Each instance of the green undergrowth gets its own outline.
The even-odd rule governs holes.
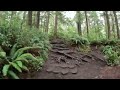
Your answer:
[[[91,40],[90,43],[92,45],[120,45],[120,40],[113,39],[109,40],[103,39],[99,39],[101,40]]]
[[[19,78],[20,73],[36,71],[40,70],[44,64],[44,63],[48,58],[48,54],[49,50],[51,47],[49,40],[48,34],[40,31],[34,28],[33,29],[29,29],[27,28],[23,30],[21,30],[18,28],[3,26],[1,27],[0,28],[0,77],[3,78],[8,78],[19,79],[20,77]]]
[[[106,61],[109,66],[113,66],[120,65],[120,40],[112,39],[110,40],[103,39],[99,40],[96,40],[98,41],[94,40],[89,43],[92,45],[96,45],[100,46],[102,51],[105,56]]]
[[[64,40],[64,42],[68,45],[69,45],[73,46],[78,47],[78,51],[85,52],[86,53],[90,51],[90,46],[89,48],[90,43],[87,38],[86,38],[79,36],[77,32],[73,31],[59,31],[58,34],[58,38],[59,38],[63,40]],[[50,32],[49,35],[49,36],[52,40],[54,37],[53,32]]]
[[[108,46],[104,46],[102,50],[102,51],[105,55],[106,61],[108,65],[113,66],[120,65],[120,46],[113,45],[115,46],[111,45],[106,45]]]

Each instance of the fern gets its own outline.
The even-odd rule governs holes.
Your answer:
[[[26,64],[24,63],[29,64],[31,63],[32,67],[33,65],[35,70],[36,67],[37,69],[40,68],[41,64],[41,60],[39,60],[39,58],[34,57],[32,54],[28,53],[24,53],[25,50],[34,49],[39,49],[43,50],[43,54],[45,55],[42,55],[47,57],[47,55],[46,51],[48,51],[48,49],[41,49],[41,47],[36,47],[38,46],[34,47],[27,47],[21,48],[16,51],[16,48],[17,44],[15,44],[12,48],[10,52],[10,56],[7,57],[6,54],[6,52],[2,51],[0,53],[0,57],[1,55],[0,59],[2,59],[2,58],[8,61],[5,63],[9,63],[7,64],[5,64],[2,70],[3,74],[3,76],[8,76],[9,75],[16,79],[18,79],[19,78],[16,73],[17,72],[23,73],[22,72],[22,70],[29,71],[29,69],[24,65],[22,64]],[[18,70],[14,72],[13,69],[13,67],[15,70]],[[31,61],[33,62],[30,62]]]
[[[14,78],[14,79],[18,79],[20,78],[16,75],[17,74],[12,71],[10,70],[9,69],[8,74]]]
[[[16,51],[17,44],[15,44],[12,48],[10,52],[10,56],[12,57]]]
[[[3,76],[6,76],[9,69],[10,65],[4,65],[3,70],[2,68]]]
[[[22,65],[22,69],[28,71],[30,70],[26,67],[27,66]]]
[[[32,54],[28,53],[24,53],[26,54],[23,54],[16,59],[17,60],[25,59],[30,60],[37,60],[37,58],[35,58]]]
[[[115,65],[120,64],[120,58],[119,60],[120,55],[119,57],[119,51],[115,51],[115,47],[107,45],[107,47],[106,45],[103,49],[103,53],[105,54],[107,61],[106,61],[108,65],[112,65],[111,66]],[[119,50],[119,49],[118,48],[118,50]]]
[[[17,61],[15,62],[19,65],[18,66],[22,68],[23,65],[21,61]]]
[[[71,38],[70,36],[70,41],[72,44],[84,46],[82,45],[89,45],[89,41],[85,38],[78,36],[72,36]]]
[[[11,62],[10,64],[17,70],[20,72],[22,72],[21,68],[15,63]]]
[[[20,55],[24,53],[25,50],[34,49],[39,48],[37,49],[41,49],[41,47],[23,47],[25,48],[21,48],[16,51],[13,57],[14,60],[15,58],[20,56]]]
[[[16,61],[21,61],[26,63],[30,62],[28,60],[23,57],[24,58],[17,58]]]

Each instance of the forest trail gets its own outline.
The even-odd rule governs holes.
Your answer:
[[[48,59],[41,70],[39,72],[35,73],[35,75],[30,78],[35,79],[104,79],[120,78],[120,72],[119,67],[111,67],[107,66],[106,62],[103,60],[105,60],[104,55],[100,52],[99,48],[97,48],[94,46],[91,47],[91,52],[90,52],[87,54],[82,53],[77,51],[77,48],[69,46],[68,46],[60,39],[56,39],[51,42],[52,46],[52,51],[51,49],[49,53],[49,57]]]

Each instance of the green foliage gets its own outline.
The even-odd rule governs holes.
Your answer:
[[[107,60],[107,64],[112,66],[117,65],[119,65],[120,63],[120,50],[119,52],[120,48],[119,50],[115,48],[119,48],[118,47],[110,46],[108,45],[103,48],[103,53],[104,53]]]
[[[16,61],[17,65],[22,68],[23,65],[21,61]]]
[[[36,49],[40,50],[42,48],[38,47],[23,47],[25,48],[21,48],[17,50],[14,54],[12,58],[14,59],[20,56],[24,53],[24,51],[31,49]]]
[[[12,72],[14,71],[9,70],[8,73],[11,77],[15,79],[19,79],[19,77],[15,74],[17,73]]]
[[[0,58],[2,58],[6,57],[6,53],[4,52],[0,52]]]
[[[85,53],[87,53],[91,51],[91,50],[90,46],[88,46],[82,45],[84,46],[79,46],[78,51]]]
[[[27,46],[28,48],[28,46],[35,47],[37,47],[35,46],[42,48],[40,49],[41,51],[40,53],[41,55],[44,59],[47,59],[48,54],[47,56],[48,51],[51,47],[49,40],[48,34],[44,32],[38,31],[40,30],[35,29],[27,30],[28,29],[21,31],[20,35],[18,36],[17,41],[18,45],[25,47]]]
[[[25,66],[23,64],[21,68],[26,71],[29,71],[29,69]]]
[[[20,65],[19,67],[16,62],[18,61],[13,61],[15,62],[9,62],[12,67],[13,67],[20,72],[22,72],[21,67],[20,69]]]
[[[115,45],[113,46],[118,45],[120,44],[120,40],[113,39],[111,40],[104,40],[100,42],[104,45]]]
[[[90,43],[92,45],[114,45],[112,46],[120,45],[120,40],[113,39],[109,40],[103,39],[99,39],[101,40],[91,40]]]
[[[49,39],[47,33],[44,33],[34,28],[30,30],[26,28],[25,30],[19,30],[19,28],[15,27],[9,27],[9,25],[7,26],[2,26],[0,29],[0,46],[1,44],[0,53],[0,61],[2,65],[6,67],[5,65],[9,66],[8,71],[7,68],[4,68],[3,72],[5,76],[13,76],[13,78],[17,78],[18,77],[17,75],[23,71],[21,70],[29,71],[31,67],[33,70],[37,70],[41,69],[42,64],[43,66],[44,60],[47,60],[48,54],[48,52],[51,46],[49,42]],[[35,55],[37,54],[33,52],[36,51],[37,51],[38,55]],[[36,58],[36,56],[38,56],[41,58]],[[34,57],[33,55],[34,53]]]
[[[43,58],[42,60],[39,58],[34,57],[33,55],[29,53],[25,53],[24,51],[31,49],[37,49],[35,48],[40,49],[42,48],[36,47],[27,47],[21,48],[16,51],[15,46],[16,48],[16,43],[11,50],[10,52],[11,52],[9,56],[6,56],[6,53],[5,56],[1,58],[5,60],[3,61],[6,61],[3,66],[2,73],[3,71],[3,76],[9,76],[9,75],[14,77],[12,78],[17,78],[18,76],[17,75],[18,73],[22,73],[23,70],[28,71],[29,71],[28,67],[30,63],[32,65],[32,67],[33,65],[35,70],[37,67],[37,71],[39,67],[39,70],[42,64],[41,62],[43,62]],[[0,54],[1,57],[2,55],[0,52],[1,56]],[[5,53],[7,52],[3,52]]]
[[[29,62],[29,66],[30,68],[29,69],[34,71],[35,69],[37,71],[41,69],[44,63],[44,59],[40,57],[36,58],[39,59],[35,62],[34,60],[30,60]]]
[[[74,36],[70,38],[71,44],[75,45],[73,44],[82,46],[85,45],[89,45],[89,41],[85,38],[78,36]]]
[[[9,52],[10,48],[16,43],[17,36],[18,36],[20,31],[19,28],[11,27],[10,27],[6,25],[2,26],[4,25],[0,26],[0,46],[7,52]]]
[[[3,76],[6,76],[9,68],[11,66],[9,65],[4,65],[3,70],[2,68]]]
[[[10,56],[13,56],[16,51],[17,47],[17,44],[13,45],[13,46],[10,52]]]

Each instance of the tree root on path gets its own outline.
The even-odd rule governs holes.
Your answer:
[[[105,62],[105,60],[99,57],[94,54],[91,54],[95,59]]]
[[[53,47],[53,49],[64,50],[69,50],[69,48],[63,48],[57,47]]]
[[[58,50],[54,51],[56,50],[51,50],[52,52],[61,54],[67,57],[68,58],[72,59],[76,59],[76,58],[68,54],[61,51],[56,51]]]

